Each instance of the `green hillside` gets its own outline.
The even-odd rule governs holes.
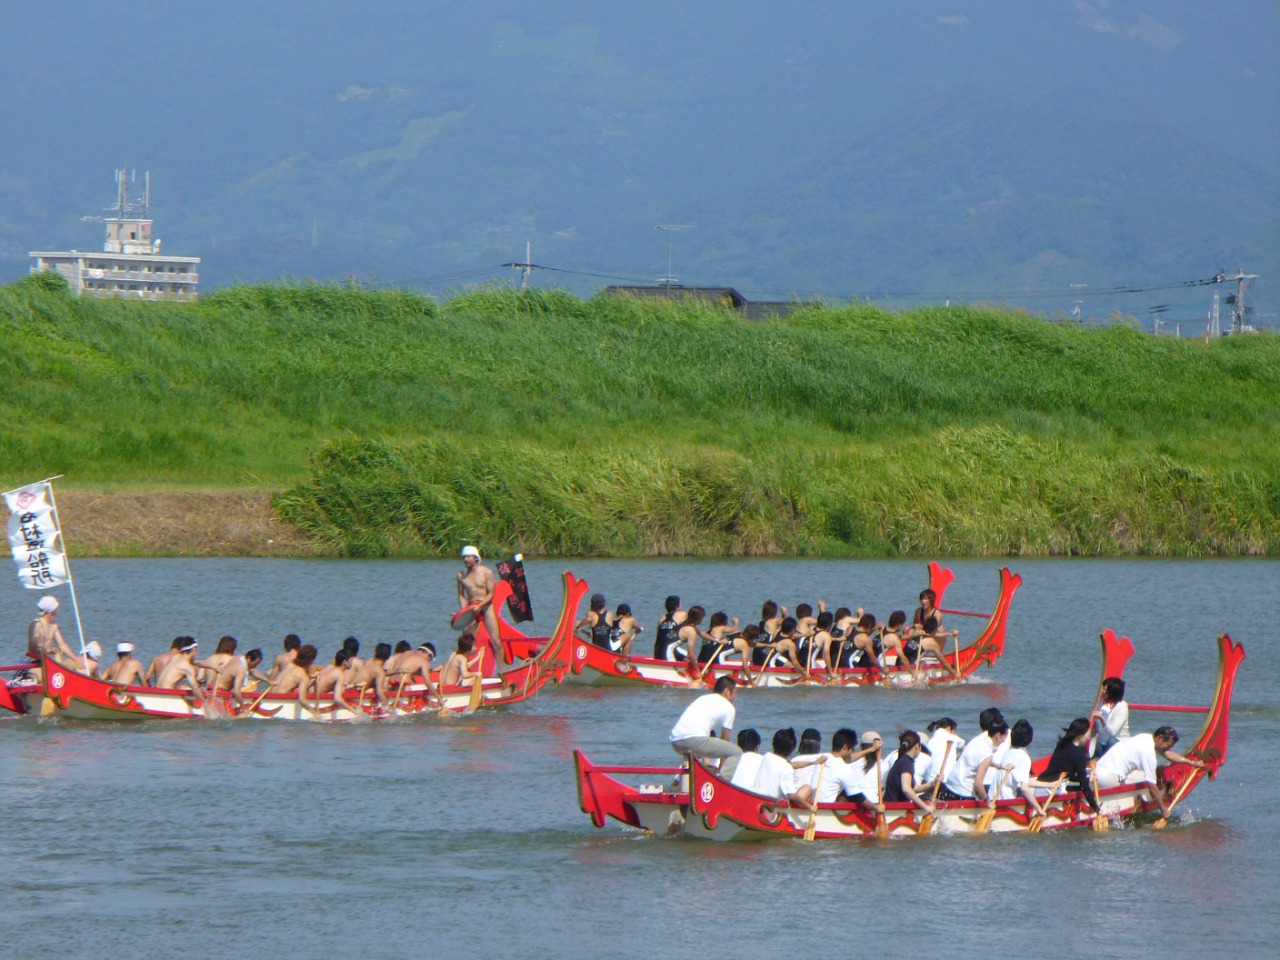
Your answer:
[[[58,472],[80,489],[247,487],[281,490],[277,510],[336,552],[377,555],[451,552],[460,538],[542,554],[1248,554],[1280,553],[1280,340],[1267,335],[1194,343],[1144,335],[1126,327],[1082,331],[1020,314],[957,308],[894,314],[863,306],[813,308],[785,320],[749,324],[725,311],[691,305],[577,299],[561,292],[482,290],[439,303],[408,294],[327,287],[237,287],[190,305],[81,300],[31,279],[0,289],[0,409],[10,427],[0,438],[0,472],[8,486]]]

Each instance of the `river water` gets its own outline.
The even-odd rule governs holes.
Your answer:
[[[1026,580],[1013,604],[1005,657],[963,686],[922,691],[873,689],[748,691],[738,698],[739,725],[770,735],[779,725],[874,728],[885,736],[951,714],[972,737],[980,709],[996,703],[1010,721],[1026,716],[1038,731],[1032,755],[1047,751],[1054,728],[1088,710],[1099,675],[1098,631],[1111,625],[1138,648],[1127,672],[1131,702],[1208,703],[1215,675],[1215,637],[1224,629],[1248,649],[1236,690],[1229,761],[1221,777],[1190,795],[1177,828],[850,844],[783,841],[728,845],[645,837],[614,826],[598,831],[578,809],[570,751],[607,763],[670,764],[667,732],[693,693],[560,686],[498,714],[351,726],[211,721],[125,725],[0,719],[0,807],[7,819],[8,875],[0,893],[14,951],[73,959],[121,951],[143,957],[286,956],[634,957],[929,956],[1273,957],[1280,934],[1279,694],[1275,664],[1280,573],[1277,561],[1038,560],[1011,564]],[[85,634],[108,645],[129,638],[149,657],[182,632],[210,641],[227,632],[274,655],[285,632],[297,632],[329,656],[349,632],[364,642],[431,639],[447,644],[456,565],[442,561],[100,560],[74,564]],[[890,561],[537,561],[527,567],[540,633],[550,631],[560,602],[559,572],[567,566],[615,603],[631,602],[651,633],[666,594],[755,620],[761,600],[851,602],[884,617],[895,606],[909,609],[926,576],[923,563]],[[945,606],[984,612],[996,598],[998,563],[960,560]],[[36,596],[12,584],[0,593],[10,655],[20,653]],[[1172,717],[1188,745],[1200,726],[1197,714]],[[1135,733],[1169,720],[1135,713]],[[72,640],[75,621],[64,603],[63,629]]]

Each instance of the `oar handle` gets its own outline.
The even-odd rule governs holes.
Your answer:
[[[930,806],[935,805],[941,785],[943,774],[945,770],[946,763],[955,741],[948,739],[942,760],[939,765],[939,771],[934,783],[930,799]]]

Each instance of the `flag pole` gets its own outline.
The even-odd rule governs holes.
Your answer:
[[[87,674],[89,668],[87,662],[86,647],[69,557],[66,552],[66,544],[57,510],[52,480],[59,479],[62,475],[41,482],[48,484],[50,504],[58,531],[58,537],[62,542],[67,573],[67,576],[75,619],[80,642],[80,650],[84,668]]]

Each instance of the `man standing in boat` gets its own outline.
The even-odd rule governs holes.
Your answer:
[[[482,564],[478,549],[472,545],[466,545],[460,553],[465,570],[457,575],[458,602],[460,608],[474,606],[477,621],[482,617],[494,655],[494,669],[496,674],[501,658],[501,650],[497,618],[492,602],[495,589],[495,576],[492,569]],[[474,636],[477,630],[474,623],[465,629]]]

